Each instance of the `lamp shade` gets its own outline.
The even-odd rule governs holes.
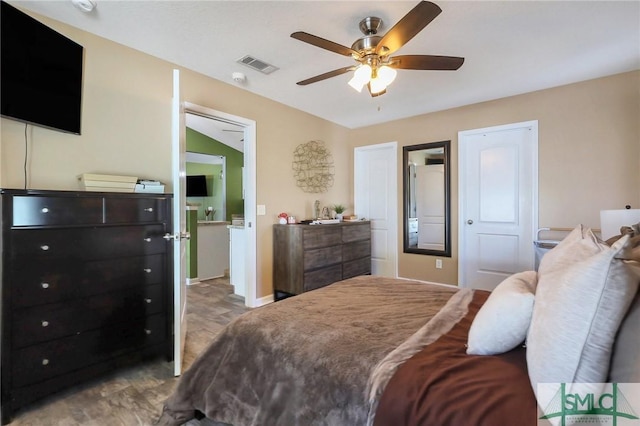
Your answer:
[[[348,83],[352,87],[359,92],[361,92],[363,87],[370,81],[372,69],[368,64],[363,64],[356,69],[352,78]]]
[[[396,78],[397,72],[396,70],[388,66],[385,65],[380,67],[377,71],[377,75],[380,80],[381,78],[381,80],[385,86],[385,87],[391,84],[394,80]]]
[[[371,79],[369,83],[370,85],[370,90],[372,94],[377,94],[383,92],[386,88],[387,86],[379,76],[375,78]]]

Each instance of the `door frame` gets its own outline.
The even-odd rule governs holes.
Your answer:
[[[246,233],[244,258],[245,264],[245,306],[250,307],[256,307],[257,281],[257,274],[256,270],[257,260],[256,204],[257,195],[256,178],[256,121],[191,103],[185,102],[185,113],[191,113],[217,120],[229,122],[244,128],[244,157],[243,180],[245,232]]]
[[[174,349],[173,353],[174,361],[174,375],[179,376],[182,372],[182,366],[187,333],[186,306],[187,301],[186,292],[186,239],[190,238],[186,230],[186,191],[185,154],[186,138],[184,104],[181,97],[180,74],[179,69],[173,69],[173,94],[171,104],[171,139],[172,161],[172,178],[173,190],[172,209],[173,213],[172,224],[173,234],[170,238],[172,239],[173,251],[172,267],[173,271],[173,307]]]
[[[464,185],[467,178],[465,167],[467,158],[464,146],[468,141],[467,137],[473,135],[490,132],[496,132],[512,130],[530,127],[533,134],[532,141],[533,147],[533,154],[531,159],[532,165],[533,180],[531,188],[532,193],[532,228],[530,231],[531,245],[535,239],[538,226],[538,212],[539,208],[538,199],[539,194],[538,185],[539,181],[538,170],[538,120],[527,121],[467,130],[458,132],[458,245],[458,285],[466,287],[468,284],[461,285],[461,283],[466,283],[464,270],[465,260],[465,252],[464,248],[466,244],[465,237],[465,219],[467,216],[465,210],[466,205],[465,200],[466,195]],[[535,253],[531,260],[532,265],[535,263]]]
[[[384,149],[389,149],[392,153],[389,157],[389,163],[395,177],[392,194],[390,194],[390,198],[394,200],[394,208],[391,209],[391,216],[389,219],[390,227],[389,225],[390,238],[394,243],[391,250],[394,257],[392,266],[394,277],[398,277],[398,258],[399,254],[398,247],[398,192],[398,141],[393,141],[377,144],[354,147],[354,211],[357,215],[358,210],[357,199],[356,195],[358,190],[358,177],[357,175],[359,158],[362,152]]]

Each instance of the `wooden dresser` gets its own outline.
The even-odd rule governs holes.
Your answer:
[[[2,228],[1,256],[2,314],[1,339],[2,423],[9,422],[14,410],[40,398],[123,365],[129,365],[146,357],[160,355],[172,358],[171,317],[172,286],[170,281],[172,244],[164,237],[171,229],[171,195],[24,190],[1,190]]]
[[[371,273],[371,234],[369,221],[360,221],[319,225],[275,224],[273,231],[273,276],[274,296],[276,300],[329,285],[334,282],[352,277]]]

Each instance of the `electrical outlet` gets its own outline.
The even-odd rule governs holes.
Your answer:
[[[442,269],[442,260],[440,259],[436,259],[435,265],[437,269]]]

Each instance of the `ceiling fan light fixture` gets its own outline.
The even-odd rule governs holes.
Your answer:
[[[348,83],[360,93],[366,84],[372,97],[386,94],[386,88],[395,80],[397,69],[420,70],[457,70],[465,62],[463,57],[427,55],[410,55],[390,56],[403,46],[422,30],[443,11],[440,7],[430,1],[421,1],[404,16],[383,36],[377,35],[381,22],[380,18],[368,17],[361,21],[360,28],[364,36],[355,41],[350,48],[323,38],[300,31],[292,33],[290,37],[315,46],[354,59],[358,64],[354,67],[345,67],[321,74],[296,83],[303,86],[347,73],[355,69],[354,74]]]
[[[355,75],[349,80],[348,84],[357,91],[360,92],[361,92],[364,86],[364,84],[359,81],[358,80]]]
[[[386,65],[382,65],[377,71],[377,76],[384,84],[386,86],[390,85],[395,79],[397,74],[396,70]]]
[[[371,80],[371,76],[372,70],[370,65],[366,64],[362,64],[356,69],[352,78],[348,83],[352,87],[359,92],[361,92],[363,87]]]
[[[376,77],[370,80],[369,85],[370,91],[372,95],[379,94],[385,91],[387,86],[383,80],[380,76],[376,76]]]

